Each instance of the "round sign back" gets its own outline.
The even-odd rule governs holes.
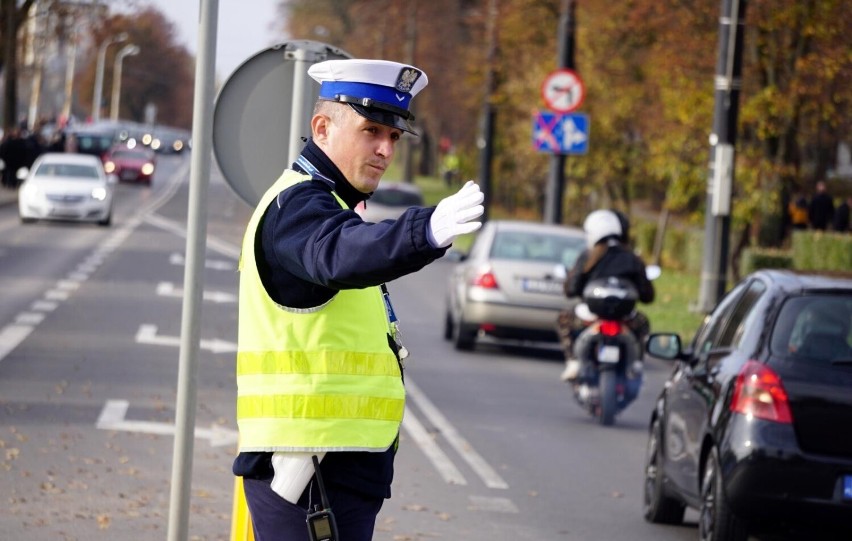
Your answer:
[[[326,60],[352,58],[346,51],[318,42],[303,40],[281,43],[260,51],[239,66],[224,84],[216,100],[213,121],[213,152],[227,183],[249,205],[255,206],[267,190],[296,157],[288,155],[292,138],[310,137],[310,121],[313,105],[319,95],[319,87],[307,74],[307,69],[314,63]],[[294,134],[290,124],[297,126]]]

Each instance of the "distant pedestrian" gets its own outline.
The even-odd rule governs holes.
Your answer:
[[[808,202],[806,197],[801,193],[797,193],[789,204],[788,206],[788,210],[791,226],[795,229],[803,230],[808,228]]]
[[[816,184],[816,192],[810,201],[809,212],[809,219],[811,227],[818,230],[826,230],[832,222],[834,214],[834,206],[832,198],[828,193],[825,182],[819,180]]]
[[[846,232],[850,231],[850,207],[852,207],[852,196],[848,196],[845,200],[842,201],[835,211],[834,216],[833,229],[838,232]]]

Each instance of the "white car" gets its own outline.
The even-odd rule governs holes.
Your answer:
[[[101,160],[97,156],[71,153],[45,153],[38,157],[19,188],[19,213],[21,221],[26,223],[41,219],[58,220],[71,220],[93,222],[103,226],[111,225],[114,187],[116,183],[116,178],[105,173]]]

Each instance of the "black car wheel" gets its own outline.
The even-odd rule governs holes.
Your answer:
[[[643,511],[644,517],[648,522],[666,524],[678,524],[682,523],[686,507],[679,501],[665,495],[663,487],[664,481],[662,447],[663,443],[661,423],[656,418],[650,431],[646,452]]]
[[[734,514],[728,505],[724,492],[719,458],[717,449],[713,447],[705,460],[703,481],[701,487],[701,504],[699,522],[699,540],[704,541],[748,541],[748,532],[746,523]]]

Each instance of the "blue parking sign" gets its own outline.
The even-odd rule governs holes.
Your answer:
[[[570,154],[587,154],[589,145],[589,118],[587,114],[574,113],[568,114],[549,112],[539,112],[534,116],[533,125],[533,142],[536,149],[543,152]]]

